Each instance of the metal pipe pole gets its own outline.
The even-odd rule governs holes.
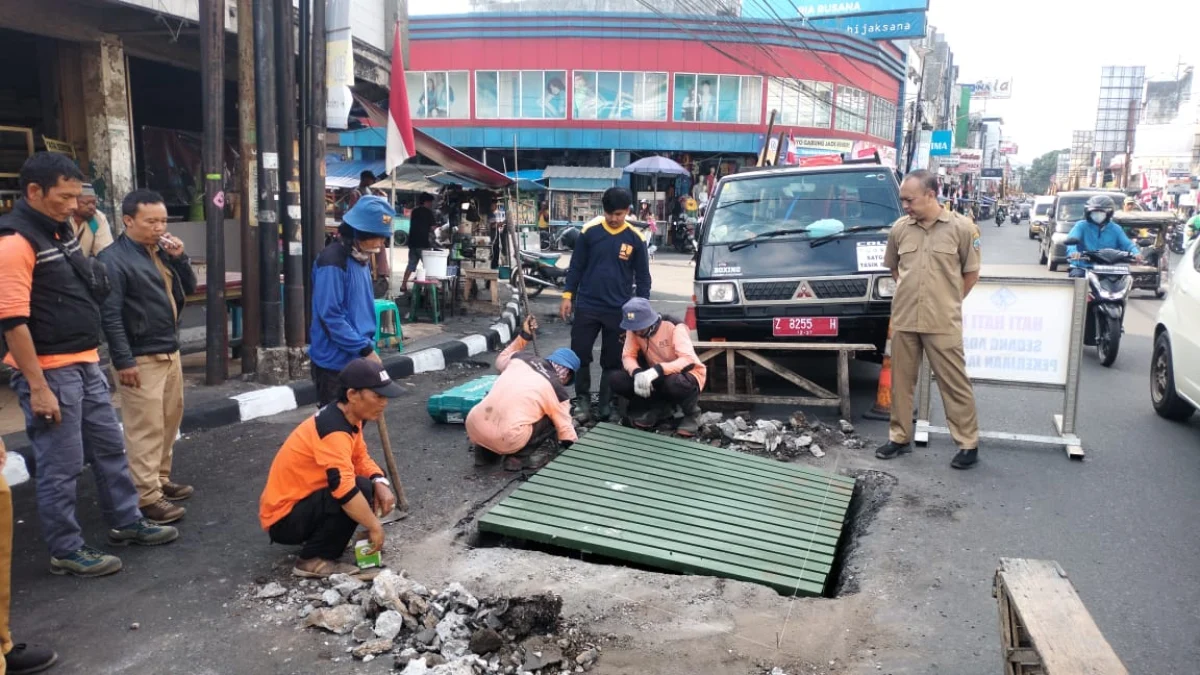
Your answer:
[[[280,317],[281,303],[279,283],[279,174],[278,129],[276,97],[276,54],[274,46],[275,19],[274,0],[254,0],[255,66],[256,118],[259,164],[259,207],[258,218],[260,226],[259,263],[261,304],[260,308],[263,328],[262,343],[263,348],[276,348],[282,346],[282,338]]]
[[[299,174],[296,159],[297,117],[295,33],[291,0],[276,0],[276,58],[277,62],[279,146],[281,185],[281,218],[284,244],[281,252],[284,258],[284,328],[286,344],[289,348],[301,348],[307,343],[304,323],[303,252],[302,233],[299,223],[302,214],[299,191]]]
[[[311,54],[312,39],[311,28],[311,3],[317,3],[323,0],[298,0],[299,12],[299,78],[298,165],[301,178],[299,186],[299,198],[302,210],[301,226],[302,230],[301,268],[305,270],[311,270],[311,260],[310,241],[304,236],[307,211],[310,204],[311,183],[308,179],[311,154],[310,138],[307,131],[312,111],[313,97],[312,93]],[[301,282],[304,289],[304,300],[303,305],[305,318],[310,314],[311,297],[310,283],[306,283],[306,275],[302,275]]]
[[[203,124],[204,130],[202,154],[205,192],[206,242],[206,315],[206,361],[205,380],[207,385],[217,385],[227,378],[228,339],[226,329],[224,238],[224,215],[225,197],[223,189],[224,106],[224,3],[220,0],[201,0],[200,14]]]
[[[240,222],[242,301],[243,318],[241,352],[241,369],[243,374],[257,372],[257,351],[261,343],[261,299],[259,292],[258,189],[256,146],[255,56],[253,26],[253,0],[238,0],[239,28],[238,32],[239,76],[238,80],[239,144],[241,155],[241,207]]]
[[[305,168],[310,184],[310,203],[305,205],[309,225],[304,234],[311,255],[306,262],[304,278],[306,285],[306,312],[305,325],[311,325],[311,278],[309,273],[316,258],[324,247],[325,235],[325,187],[326,171],[325,156],[328,90],[327,83],[327,33],[326,0],[313,0],[311,48],[312,62],[310,70],[312,81],[312,111],[308,118],[309,128],[310,164]]]

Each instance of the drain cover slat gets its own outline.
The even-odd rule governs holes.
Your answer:
[[[680,572],[711,575],[765,584],[783,593],[815,597],[828,586],[855,479],[603,423],[595,428],[481,518],[480,530]]]

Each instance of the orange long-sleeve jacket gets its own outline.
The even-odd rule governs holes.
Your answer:
[[[534,424],[549,416],[557,431],[559,440],[574,442],[577,438],[570,414],[570,400],[561,384],[557,388],[549,378],[555,376],[555,370],[548,368],[549,377],[541,373],[524,358],[516,358],[526,345],[526,341],[519,336],[497,357],[495,364],[500,374],[487,396],[468,413],[465,423],[469,440],[498,454],[507,455],[517,453],[530,441]]]
[[[696,379],[701,391],[706,381],[706,366],[699,359],[695,351],[686,326],[663,320],[658,329],[649,339],[642,338],[632,332],[627,332],[622,355],[622,363],[625,370],[632,374],[643,367],[639,361],[639,355],[643,356],[648,367],[660,366],[662,375],[671,375],[687,371]]]

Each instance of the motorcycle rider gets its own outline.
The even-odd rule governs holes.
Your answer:
[[[1082,258],[1082,252],[1106,249],[1114,249],[1127,251],[1133,254],[1136,260],[1141,260],[1140,250],[1136,244],[1130,240],[1121,227],[1111,222],[1116,207],[1112,198],[1105,195],[1093,195],[1085,205],[1084,219],[1077,222],[1068,235],[1068,239],[1076,239],[1080,243],[1068,245],[1067,250],[1071,266],[1069,276],[1075,278],[1084,278],[1092,263]]]

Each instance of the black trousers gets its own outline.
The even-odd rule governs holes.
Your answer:
[[[329,489],[325,488],[317,491],[295,504],[291,512],[268,529],[271,541],[286,545],[303,545],[298,558],[305,560],[315,558],[338,560],[345,550],[358,525],[342,508]],[[356,477],[356,486],[373,507],[374,485],[370,479],[363,477]]]
[[[322,407],[338,400],[341,388],[338,371],[323,368],[310,361],[310,373],[318,393],[318,407]]]
[[[699,392],[698,381],[690,373],[680,373],[657,378],[652,384],[652,392],[650,398],[643,398],[634,392],[634,377],[622,370],[618,370],[609,374],[609,382],[614,394],[626,398],[629,402],[631,411],[642,411],[656,404],[681,404]]]
[[[577,309],[571,331],[571,348],[581,360],[581,370],[586,369],[592,361],[593,348],[597,337],[601,337],[601,354],[600,359],[601,367],[605,370],[620,369],[621,363],[622,339],[625,333],[620,329],[621,317],[621,310],[599,311],[588,309]]]

